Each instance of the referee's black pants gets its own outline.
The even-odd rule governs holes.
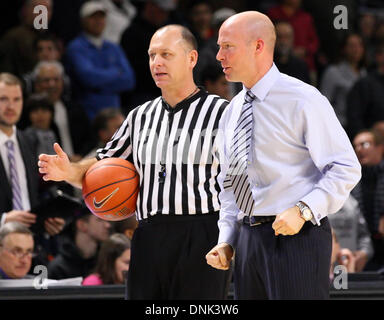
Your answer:
[[[227,297],[229,281],[229,271],[225,271],[214,269],[206,263],[205,255],[217,244],[218,234],[218,228],[217,224],[218,214],[190,216],[155,216],[150,218],[148,222],[140,222],[138,227],[135,231],[132,241],[130,268],[128,274],[128,299],[160,299],[223,299]]]
[[[298,234],[291,236],[275,235],[272,226],[273,221],[254,226],[242,224],[236,250],[234,268],[235,299],[329,299],[329,275],[332,246],[332,239],[330,226],[327,216],[321,220],[321,226],[314,225],[310,222],[306,222]]]

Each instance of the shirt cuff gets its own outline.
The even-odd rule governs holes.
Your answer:
[[[300,201],[304,202],[311,210],[313,214],[313,219],[311,220],[313,224],[321,225],[320,220],[327,216],[327,205],[328,201],[327,197],[323,191],[319,189],[315,189],[310,193],[302,198]]]

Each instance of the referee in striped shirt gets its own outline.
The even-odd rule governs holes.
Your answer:
[[[225,299],[229,272],[212,268],[205,263],[205,255],[216,243],[218,235],[217,221],[220,208],[218,197],[220,190],[217,181],[220,168],[217,150],[218,128],[219,120],[228,102],[218,96],[209,94],[201,87],[197,87],[193,79],[193,71],[198,59],[196,40],[189,30],[179,25],[168,25],[157,30],[151,40],[148,52],[150,69],[153,79],[162,92],[162,96],[141,105],[130,112],[122,125],[105,147],[98,150],[96,158],[84,160],[78,163],[70,163],[67,156],[57,144],[53,145],[58,156],[39,155],[39,171],[44,174],[44,180],[65,180],[73,185],[80,187],[83,176],[89,167],[97,161],[109,157],[119,157],[133,162],[140,176],[140,190],[138,198],[136,215],[140,223],[133,236],[128,286],[130,299]]]

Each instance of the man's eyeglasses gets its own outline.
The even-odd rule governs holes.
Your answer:
[[[354,144],[354,149],[356,150],[361,148],[364,149],[368,149],[372,144],[371,142],[367,141],[363,142],[357,144]]]
[[[36,257],[38,255],[32,251],[29,251],[25,252],[22,250],[18,248],[10,249],[7,248],[2,245],[0,245],[0,247],[1,247],[15,257],[20,259],[25,257],[32,258]]]

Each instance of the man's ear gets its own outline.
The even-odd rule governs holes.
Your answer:
[[[255,54],[259,54],[263,52],[264,50],[265,44],[263,40],[262,39],[258,39],[254,41]]]
[[[197,50],[191,50],[189,54],[190,62],[193,69],[197,63],[198,58],[198,54]]]

